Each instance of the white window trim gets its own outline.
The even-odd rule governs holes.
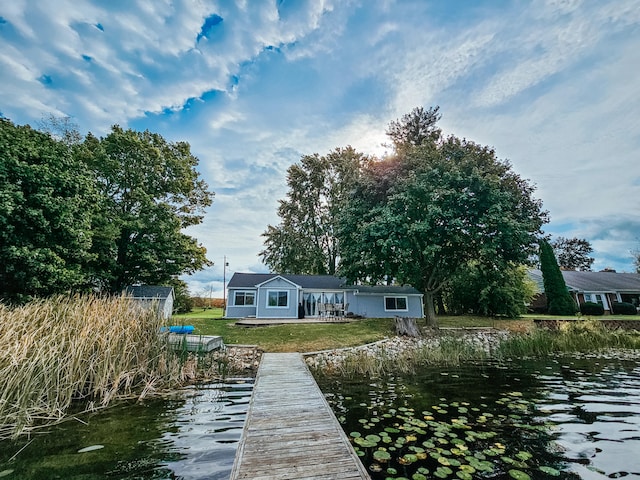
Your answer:
[[[290,304],[290,297],[291,291],[286,289],[271,289],[266,291],[266,308],[273,309],[288,309]],[[271,292],[279,293],[284,291],[287,295],[287,305],[285,306],[275,306],[269,305],[269,297]]]
[[[256,306],[256,302],[257,292],[252,290],[235,290],[234,293],[233,298],[234,306],[245,307],[243,306],[254,307]],[[252,294],[253,296],[253,304],[249,305],[248,304],[238,305],[236,302],[236,295],[240,293],[244,294],[246,299],[246,294]]]
[[[409,306],[408,297],[403,295],[387,295],[385,296],[384,297],[384,308],[385,312],[405,312],[409,311]],[[387,299],[389,298],[393,298],[395,299],[400,298],[404,298],[406,307],[405,309],[387,309]]]

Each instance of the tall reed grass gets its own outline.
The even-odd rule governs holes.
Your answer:
[[[166,341],[159,333],[161,320],[152,309],[144,309],[126,297],[101,298],[94,296],[60,297],[35,301],[21,307],[9,308],[0,303],[0,437],[16,436],[29,430],[35,426],[54,422],[63,418],[71,408],[83,410],[105,406],[116,397],[137,395],[142,397],[157,388],[180,380],[183,375],[180,360],[170,351]]]
[[[607,328],[598,320],[581,320],[562,325],[559,332],[541,328],[535,329],[527,333],[510,336],[499,344],[494,353],[498,359],[509,358],[538,357],[559,353],[591,353],[613,349],[640,349],[640,332],[621,330],[611,330]]]
[[[333,366],[333,373],[351,377],[364,376],[376,377],[382,375],[393,373],[400,374],[412,374],[425,365],[457,366],[466,362],[477,361],[482,361],[488,358],[489,352],[470,339],[459,336],[448,336],[444,335],[436,340],[399,350],[395,349],[387,350],[381,349],[374,352],[366,350],[356,350],[345,354],[339,363]]]
[[[560,331],[554,331],[538,328],[529,331],[494,337],[496,341],[488,342],[477,341],[480,337],[450,335],[444,332],[427,342],[415,344],[410,343],[403,349],[358,349],[343,354],[328,361],[317,361],[312,367],[316,375],[338,375],[348,377],[368,376],[375,377],[387,374],[409,374],[414,373],[424,366],[458,366],[468,362],[503,361],[507,359],[541,357],[549,355],[565,353],[593,353],[609,350],[640,349],[640,332],[626,331],[613,331],[605,327],[597,320],[577,321],[562,327]]]

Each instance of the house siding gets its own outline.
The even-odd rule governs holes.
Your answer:
[[[299,291],[299,287],[284,279],[277,277],[260,285],[256,297],[256,316],[259,318],[297,318],[298,314]],[[269,292],[287,292],[287,306],[268,306]]]
[[[387,294],[383,293],[375,294],[363,294],[356,292],[348,292],[349,311],[370,318],[386,318],[398,316],[417,318],[423,318],[422,295],[407,295],[391,293]],[[402,297],[407,299],[407,310],[385,310],[385,297]]]
[[[345,306],[345,313],[372,318],[387,318],[396,316],[424,318],[423,295],[414,288],[407,286],[354,286],[346,285],[344,279],[331,276],[259,274],[240,273],[233,276],[228,287],[229,299],[225,316],[229,318],[241,318],[254,316],[258,318],[298,318],[298,307],[303,302],[304,294],[331,294],[344,292],[344,299],[340,298]],[[255,306],[235,306],[235,292],[242,292],[255,291]],[[406,299],[406,309],[386,309],[385,297]],[[274,298],[282,301],[286,293],[287,302],[283,305],[269,305],[269,292],[273,292]],[[310,316],[316,315],[316,299],[305,304],[304,308],[314,312]],[[392,301],[393,305],[402,306],[404,301]]]
[[[257,298],[257,288],[238,288],[236,289],[229,289],[225,316],[231,318],[239,318],[252,317],[256,316],[257,312],[256,306],[254,300],[254,305],[243,305],[235,306],[235,300],[236,292],[254,292],[256,300]]]

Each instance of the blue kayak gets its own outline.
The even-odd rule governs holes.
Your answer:
[[[179,326],[161,327],[160,331],[164,332],[168,330],[168,331],[172,333],[183,334],[189,334],[193,332],[194,330],[194,326],[190,325],[186,325],[182,326]]]

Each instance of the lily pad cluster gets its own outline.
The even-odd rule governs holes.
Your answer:
[[[358,419],[359,428],[350,432],[349,436],[356,451],[374,479],[387,480],[421,480],[429,478],[472,480],[478,478],[501,478],[523,480],[559,477],[562,473],[555,466],[543,464],[541,460],[542,456],[526,449],[525,442],[506,442],[500,434],[508,428],[511,432],[510,438],[523,439],[541,435],[548,439],[548,426],[533,421],[533,403],[523,399],[521,392],[509,392],[491,406],[484,404],[473,406],[466,402],[448,402],[443,398],[426,410],[417,411],[412,408],[403,407],[382,409],[380,405],[367,407],[368,417]]]

